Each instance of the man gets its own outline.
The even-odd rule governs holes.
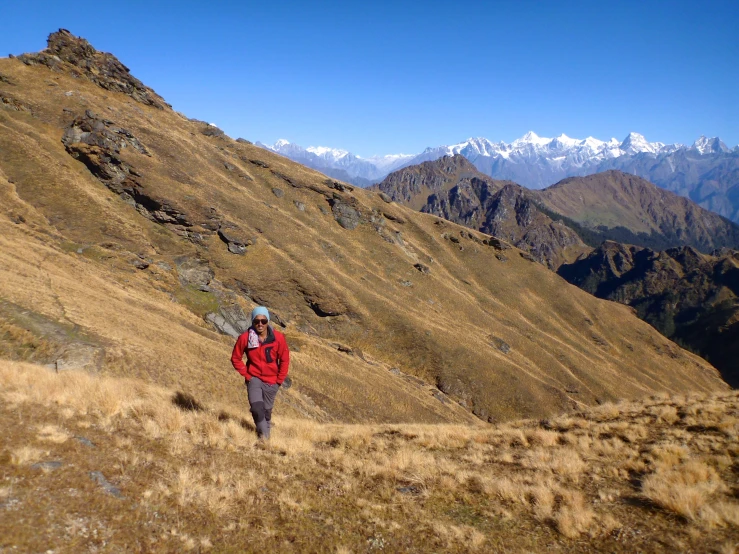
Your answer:
[[[289,352],[284,335],[269,325],[270,319],[269,311],[265,307],[259,306],[252,311],[251,318],[252,326],[237,339],[231,358],[232,365],[246,380],[250,408],[256,428],[258,438],[265,440],[270,439],[271,414],[277,392],[288,374],[289,364]],[[245,364],[243,358],[245,353],[247,359]]]

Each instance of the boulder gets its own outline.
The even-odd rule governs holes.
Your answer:
[[[176,259],[175,262],[179,279],[182,285],[192,287],[205,292],[209,291],[208,285],[209,285],[214,276],[213,270],[209,267],[207,262],[197,259],[184,256]]]
[[[252,238],[247,238],[239,228],[232,224],[225,224],[218,229],[218,235],[223,242],[227,244],[229,252],[240,255],[246,254],[247,247],[253,245],[256,239]]]
[[[359,212],[349,204],[339,200],[334,200],[332,203],[332,211],[335,219],[339,224],[342,227],[348,230],[353,230],[359,225],[361,217]]]

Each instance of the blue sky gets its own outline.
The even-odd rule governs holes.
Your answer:
[[[263,2],[77,2],[3,3],[0,55],[42,50],[48,33],[62,27],[88,39],[98,49],[114,53],[138,77],[186,115],[218,124],[228,135],[271,143],[281,137],[304,146],[321,145],[344,148],[363,156],[391,153],[416,153],[429,146],[453,143],[475,135],[508,142],[531,130],[543,136],[621,138],[636,130],[652,141],[692,143],[700,134],[719,136],[731,147],[739,142],[739,2],[564,2],[548,1],[474,2]]]

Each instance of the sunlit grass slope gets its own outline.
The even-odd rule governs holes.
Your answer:
[[[284,552],[537,552],[548,551],[573,552],[732,552],[739,539],[739,513],[737,473],[739,400],[736,392],[651,397],[642,401],[611,404],[550,419],[517,421],[498,425],[340,425],[276,416],[272,442],[257,445],[246,409],[208,402],[136,380],[94,376],[79,371],[60,375],[31,364],[0,362],[0,514],[0,547],[34,552],[131,551],[235,552],[273,550]]]

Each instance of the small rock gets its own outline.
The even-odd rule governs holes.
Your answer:
[[[520,256],[525,259],[532,262],[536,262],[536,260],[531,254],[527,252],[522,251],[518,253],[520,254]]]
[[[454,236],[449,236],[449,240],[454,243],[457,244],[461,243],[460,242],[459,238],[458,238]]]
[[[49,471],[57,469],[62,467],[63,463],[60,461],[47,461],[43,462],[34,463],[31,467],[33,469],[37,469],[45,471]]]
[[[434,391],[433,396],[443,404],[449,404],[451,403],[449,399],[442,392],[438,391]]]
[[[401,493],[403,494],[407,494],[414,495],[420,494],[421,490],[418,487],[410,485],[412,486],[407,486],[397,487],[396,490]]]
[[[416,263],[415,265],[414,263],[414,268],[424,274],[428,274],[430,273],[430,269],[429,267],[425,265],[420,263]]]
[[[140,270],[144,270],[148,268],[150,264],[147,261],[139,259],[137,259],[132,262],[134,266],[135,267]]]
[[[508,260],[508,259],[504,254],[500,253],[499,253],[494,256],[500,261],[503,262],[507,262]]]
[[[336,345],[338,351],[344,353],[350,354],[350,355],[354,353],[353,349],[350,347],[343,345],[340,344]]]
[[[383,201],[387,203],[391,203],[392,201],[391,197],[385,193],[383,192],[379,192],[378,195]]]
[[[74,438],[83,445],[91,448],[95,448],[95,444],[87,438],[79,436],[75,436]]]
[[[236,170],[236,167],[233,165],[227,162],[224,162],[224,166],[228,171],[232,171]]]
[[[281,198],[284,196],[284,192],[282,189],[274,187],[273,189],[272,187],[272,192],[276,197]]]
[[[401,285],[405,287],[411,287],[413,286],[412,282],[407,280],[403,280],[402,282],[401,280]]]
[[[252,142],[246,139],[240,137],[236,139],[236,142],[244,144],[253,144]]]
[[[305,204],[299,201],[295,200],[294,203],[296,207],[299,211],[305,211],[306,207]]]
[[[157,262],[157,264],[156,265],[161,269],[165,271],[170,271],[173,269],[172,268],[168,263],[161,261],[163,262]]]
[[[100,471],[91,471],[89,474],[91,479],[100,485],[103,490],[109,494],[117,498],[123,498],[121,491],[116,487],[110,483]]]
[[[395,374],[393,375],[401,376],[402,374],[402,373],[398,368],[394,367],[389,369],[390,373]]]
[[[491,334],[488,338],[493,346],[505,354],[509,353],[511,349],[510,345],[501,339]]]

